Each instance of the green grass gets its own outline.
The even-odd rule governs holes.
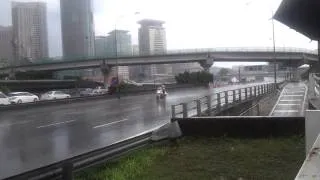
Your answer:
[[[76,174],[76,179],[111,180],[200,180],[253,179],[270,179],[274,180],[281,179],[294,179],[304,159],[304,139],[301,137],[277,138],[267,139],[243,139],[221,138],[189,138],[181,138],[174,144],[168,146],[160,147],[154,146],[134,153],[115,162],[106,164],[97,168],[92,168]]]

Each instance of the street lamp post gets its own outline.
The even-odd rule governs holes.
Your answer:
[[[114,39],[115,43],[114,42],[115,47],[114,50],[115,50],[116,66],[116,73],[118,94],[118,98],[120,98],[120,94],[118,93],[120,93],[119,80],[119,72],[118,57],[118,39],[117,35],[118,37],[117,28],[117,23],[118,19],[122,18],[125,16],[120,16],[116,21],[114,27],[114,37],[115,35]],[[134,15],[136,15],[140,14],[140,12],[135,12]],[[120,45],[119,43],[120,50],[121,52],[121,39],[120,41]]]
[[[272,22],[272,30],[273,38],[272,36],[273,46],[273,50],[274,66],[274,82],[276,85],[277,81],[277,71],[276,56],[276,50],[275,37],[275,33],[274,20],[273,16],[274,14],[272,10],[272,20],[271,18]]]

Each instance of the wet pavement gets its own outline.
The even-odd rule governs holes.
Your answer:
[[[286,117],[291,116],[291,117],[304,116],[304,114],[306,107],[306,103],[307,87],[305,83],[301,82],[297,83],[290,83],[285,86],[282,91],[278,100],[271,113],[270,112],[270,116]]]
[[[169,122],[170,118],[170,105],[191,100],[204,95],[231,89],[236,89],[256,85],[258,84],[250,84],[248,85],[237,85],[220,88],[210,89],[202,88],[169,92],[169,94],[165,101],[161,101],[157,102],[154,94],[148,94],[128,97],[124,97],[120,99],[99,100],[52,106],[35,107],[19,110],[0,112],[0,179],[8,177],[46,165],[99,148],[103,147],[157,127]]]

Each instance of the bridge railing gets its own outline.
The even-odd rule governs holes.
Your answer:
[[[212,94],[187,102],[176,104],[171,106],[171,118],[186,118],[196,116],[201,116],[205,114],[210,116],[218,114],[224,110],[233,106],[247,101],[252,100],[263,95],[271,93],[275,91],[277,86],[273,83],[265,84],[254,86],[243,88],[232,90],[224,91]]]
[[[313,80],[314,95],[319,98],[320,96],[320,75],[319,73],[315,73],[310,77],[312,77],[314,81]]]

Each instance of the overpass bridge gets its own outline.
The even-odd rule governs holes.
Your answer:
[[[6,67],[0,68],[0,74],[8,74],[12,72],[41,71],[56,71],[77,69],[98,68],[102,67],[108,69],[114,66],[148,65],[153,64],[169,64],[184,63],[199,62],[204,69],[210,68],[214,62],[228,61],[247,62],[272,62],[275,60],[278,62],[284,62],[290,64],[310,64],[318,61],[318,57],[317,52],[303,49],[291,48],[284,48],[276,49],[275,55],[272,48],[260,48],[262,49],[254,48],[228,48],[224,49],[197,49],[187,50],[169,51],[163,54],[144,56],[131,56],[109,57],[87,57],[68,59],[61,58],[52,60],[49,62],[43,62],[25,65]]]

